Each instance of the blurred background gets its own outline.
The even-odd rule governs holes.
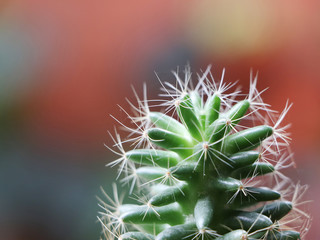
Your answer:
[[[259,89],[270,88],[263,96],[265,101],[281,112],[288,98],[294,104],[286,119],[291,122],[292,142],[297,167],[289,173],[298,181],[311,187],[304,198],[314,200],[309,206],[313,216],[313,224],[306,239],[317,239],[317,227],[320,227],[318,202],[320,198],[319,178],[320,172],[319,156],[320,152],[320,2],[316,0],[302,1],[230,1],[185,1],[169,0],[155,1],[67,0],[63,1],[45,0],[0,0],[0,218],[1,239],[8,240],[44,239],[49,240],[72,239],[99,239],[100,225],[95,221],[98,209],[96,196],[101,195],[99,187],[103,187],[109,192],[116,169],[105,168],[105,164],[116,158],[102,145],[111,143],[106,131],[113,131],[114,121],[109,115],[121,116],[117,103],[129,109],[124,96],[134,100],[131,84],[141,93],[142,82],[147,82],[150,97],[156,97],[160,87],[154,71],[164,80],[173,80],[170,71],[189,62],[194,70],[204,69],[211,63],[214,76],[220,76],[222,69],[226,67],[226,81],[239,80],[246,91],[249,82],[250,70],[259,71]]]

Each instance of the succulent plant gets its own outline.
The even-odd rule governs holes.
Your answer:
[[[129,102],[134,112],[132,116],[122,108],[130,121],[130,126],[114,118],[128,132],[126,138],[122,139],[116,130],[112,139],[115,145],[107,148],[120,157],[107,165],[111,166],[120,165],[118,177],[123,176],[121,183],[129,185],[128,193],[135,202],[123,204],[123,195],[119,198],[116,185],[113,185],[114,199],[105,194],[107,200],[100,203],[102,210],[98,219],[102,225],[103,235],[106,239],[135,240],[181,240],[206,239],[229,240],[261,239],[272,240],[294,240],[303,238],[310,223],[310,217],[301,207],[305,202],[300,199],[308,187],[295,184],[280,171],[294,165],[289,149],[290,136],[286,131],[289,125],[281,126],[284,118],[291,107],[288,103],[280,114],[270,109],[270,105],[264,103],[261,96],[263,91],[257,91],[257,76],[251,75],[248,95],[241,94],[239,87],[232,91],[236,83],[224,83],[224,70],[219,81],[215,82],[209,68],[196,76],[197,81],[193,82],[190,67],[184,68],[182,80],[179,72],[173,72],[177,83],[160,82],[162,92],[159,100],[147,100],[145,84],[143,100],[139,98],[136,92],[137,106]]]

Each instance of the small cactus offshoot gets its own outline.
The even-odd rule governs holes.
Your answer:
[[[138,104],[129,103],[134,112],[133,115],[121,108],[130,120],[130,126],[114,118],[126,131],[123,139],[117,131],[110,135],[115,144],[107,148],[119,157],[107,165],[112,166],[119,166],[118,177],[122,177],[121,183],[128,186],[128,196],[136,202],[123,203],[124,195],[119,196],[115,183],[113,187],[113,197],[104,194],[106,199],[100,200],[101,211],[98,219],[102,225],[102,237],[108,240],[116,239],[123,240],[193,240],[197,239],[236,240],[254,239],[277,240],[292,240],[303,239],[310,224],[310,218],[304,208],[305,203],[301,199],[308,187],[293,183],[281,170],[293,166],[292,155],[289,149],[290,136],[286,131],[289,125],[283,125],[283,120],[292,105],[287,103],[283,111],[279,113],[270,109],[270,105],[263,102],[261,94],[265,90],[257,91],[257,77],[251,74],[249,94],[242,94],[239,87],[232,90],[237,84],[224,82],[224,70],[218,82],[214,80],[209,67],[200,74],[192,74],[188,66],[180,75],[179,71],[173,73],[176,80],[175,84],[160,81],[161,89],[160,99],[148,101],[145,85],[142,99],[134,90]]]

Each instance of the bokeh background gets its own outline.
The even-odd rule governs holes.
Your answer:
[[[128,107],[124,96],[133,99],[131,84],[141,93],[142,82],[146,82],[149,87],[149,97],[156,97],[160,87],[154,74],[155,70],[163,80],[173,80],[170,71],[189,62],[194,70],[204,69],[208,64],[213,64],[213,74],[218,77],[225,66],[227,81],[239,80],[246,90],[248,86],[250,70],[259,71],[259,88],[271,87],[264,95],[264,99],[276,110],[282,110],[288,98],[294,104],[286,119],[291,122],[292,142],[297,167],[289,173],[303,184],[309,184],[310,188],[305,198],[314,200],[309,206],[313,216],[313,224],[307,239],[318,239],[320,190],[319,186],[320,166],[319,162],[320,146],[320,2],[316,0],[300,1],[255,1],[245,0],[239,1],[223,0],[184,1],[170,0],[155,1],[67,0],[28,0],[22,1],[0,0],[0,235],[3,240],[45,239],[50,240],[71,239],[99,239],[100,227],[96,220],[98,209],[96,195],[101,195],[99,187],[104,187],[108,192],[115,175],[115,169],[104,168],[114,157],[102,144],[111,142],[106,131],[112,131],[115,123],[109,115],[121,116],[117,104]]]

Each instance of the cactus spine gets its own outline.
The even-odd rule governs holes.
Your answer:
[[[98,218],[103,227],[103,234],[106,239],[135,240],[187,240],[202,239],[235,240],[255,239],[294,240],[302,238],[307,230],[309,216],[297,206],[302,204],[300,194],[306,190],[306,186],[294,185],[290,179],[281,173],[281,169],[292,165],[291,155],[286,152],[290,139],[285,131],[288,126],[280,126],[291,105],[287,105],[282,113],[278,114],[262,101],[261,94],[256,88],[257,78],[251,76],[249,93],[245,96],[238,90],[230,92],[234,85],[223,82],[224,71],[219,82],[215,82],[210,72],[210,67],[199,76],[194,88],[192,83],[190,70],[188,66],[184,72],[184,81],[175,71],[176,84],[161,83],[164,101],[152,102],[146,99],[146,87],[144,86],[144,99],[140,100],[137,94],[138,106],[130,104],[137,114],[131,117],[125,110],[134,127],[126,126],[116,119],[125,129],[131,131],[123,141],[117,131],[113,137],[114,145],[110,150],[120,157],[108,165],[119,165],[119,176],[124,175],[122,182],[130,184],[130,193],[137,202],[133,204],[123,204],[117,193],[117,189],[114,184],[114,199],[106,195],[108,201],[101,201],[102,212]],[[126,152],[123,146],[128,143],[132,148]],[[158,111],[150,111],[156,109],[165,108]]]

